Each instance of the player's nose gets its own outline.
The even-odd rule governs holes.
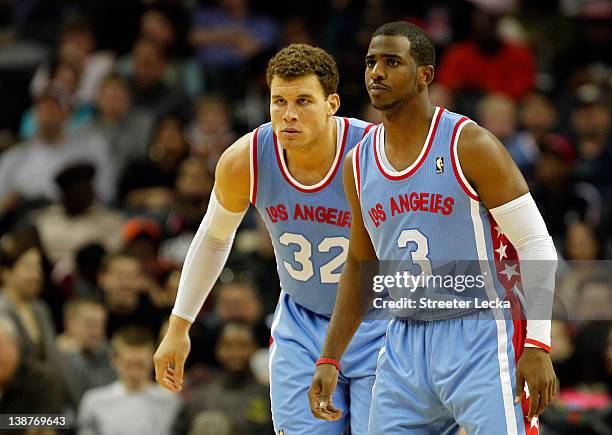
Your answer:
[[[385,74],[384,65],[380,62],[376,62],[376,63],[372,69],[370,70],[369,75],[371,80],[376,82],[377,81],[383,80],[385,78]]]
[[[283,120],[287,122],[294,121],[297,119],[297,114],[296,112],[293,104],[287,104],[287,107],[283,114]]]

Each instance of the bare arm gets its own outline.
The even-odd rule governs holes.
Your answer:
[[[487,209],[492,209],[508,202],[528,192],[527,184],[520,171],[504,147],[495,136],[483,128],[471,123],[464,127],[459,140],[458,150],[459,158],[464,174],[472,187],[476,190],[481,200]]]
[[[349,247],[347,257],[341,275],[337,292],[335,305],[323,348],[321,357],[340,360],[368,310],[367,302],[369,298],[362,286],[362,266],[365,261],[377,260],[376,255],[362,218],[360,205],[353,175],[352,162],[353,150],[346,156],[343,167],[343,176],[344,188],[352,213]],[[317,368],[308,394],[312,413],[318,418],[325,420],[336,420],[341,418],[342,412],[332,405],[331,398],[338,381],[338,370],[331,364],[321,364]]]
[[[369,236],[363,222],[359,200],[357,195],[352,166],[352,160],[353,150],[346,157],[343,167],[343,180],[345,193],[351,208],[351,222],[350,239],[347,257],[341,275],[337,291],[336,301],[323,348],[321,357],[327,358],[340,359],[362,321],[369,307],[365,305],[368,296],[363,294],[362,281],[362,263],[366,261],[378,260]]]

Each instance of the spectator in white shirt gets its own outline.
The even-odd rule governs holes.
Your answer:
[[[118,374],[119,380],[106,386],[92,389],[85,393],[79,408],[77,425],[79,435],[130,435],[135,434],[162,435],[171,434],[171,428],[180,406],[179,396],[164,389],[152,381],[154,342],[152,335],[146,330],[136,326],[132,326],[118,331],[111,340],[113,364]]]

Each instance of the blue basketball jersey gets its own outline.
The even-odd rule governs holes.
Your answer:
[[[457,156],[457,143],[462,128],[471,121],[467,117],[436,107],[426,140],[417,159],[406,169],[399,171],[392,168],[385,155],[385,130],[382,124],[371,130],[354,152],[353,167],[363,220],[379,260],[396,260],[383,265],[381,270],[388,274],[406,270],[413,276],[421,276],[424,280],[412,287],[387,286],[391,298],[396,301],[410,297],[418,303],[417,307],[390,307],[395,316],[423,320],[434,320],[463,316],[480,309],[483,304],[475,304],[474,297],[480,300],[504,299],[506,290],[497,272],[502,255],[497,260],[492,232],[496,231],[493,219],[463,175]],[[460,299],[473,301],[458,307],[438,309],[421,307],[419,298],[414,296],[421,296],[427,299],[449,301]],[[469,290],[465,289],[465,276],[471,276]],[[437,276],[439,280],[425,281],[426,276]],[[459,287],[459,274],[464,277]],[[514,269],[508,273],[519,275]]]
[[[337,149],[334,161],[327,175],[317,185],[305,186],[293,179],[287,167],[282,147],[274,133],[270,122],[255,129],[251,142],[251,171],[252,175],[251,200],[261,215],[271,236],[275,252],[278,272],[282,289],[298,304],[318,314],[330,316],[335,302],[336,290],[342,267],[346,258],[351,218],[350,207],[345,197],[342,180],[342,166],[345,155],[361,140],[372,125],[358,119],[334,117],[337,127]]]

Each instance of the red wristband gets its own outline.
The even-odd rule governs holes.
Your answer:
[[[525,340],[525,344],[529,344],[536,347],[546,351],[546,352],[550,353],[551,351],[551,347],[539,341],[532,339],[528,338]]]
[[[339,372],[340,370],[340,362],[337,360],[330,358],[321,358],[316,361],[316,366],[318,366],[322,364],[330,364],[336,367]]]

